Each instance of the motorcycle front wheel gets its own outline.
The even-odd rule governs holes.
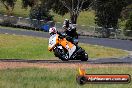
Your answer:
[[[88,59],[88,54],[86,52],[83,54],[82,55],[81,61],[87,61]]]
[[[68,61],[69,57],[68,59],[68,55],[65,54],[65,55],[60,56],[59,59],[61,59],[63,61]]]
[[[63,61],[68,61],[69,59],[67,52],[63,49],[59,49],[57,47],[54,51],[54,55]]]

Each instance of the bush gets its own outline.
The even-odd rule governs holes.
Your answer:
[[[45,6],[44,8],[44,5],[40,5],[36,6],[31,9],[29,17],[32,19],[37,19],[34,21],[35,20],[31,20],[31,22],[33,26],[38,28],[42,25],[44,24],[40,22],[39,20],[44,20],[44,23],[49,22],[47,21],[52,21],[53,19],[53,15],[52,17],[49,13],[49,8],[48,10]]]

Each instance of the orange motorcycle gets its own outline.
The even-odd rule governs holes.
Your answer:
[[[88,59],[88,55],[85,51],[85,50],[80,47],[76,44],[74,44],[71,42],[67,40],[66,36],[64,36],[60,33],[57,33],[55,34],[51,36],[50,35],[48,49],[49,51],[53,51],[55,56],[62,60],[62,61],[75,60],[87,61]]]

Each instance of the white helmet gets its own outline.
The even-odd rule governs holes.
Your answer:
[[[57,32],[56,27],[51,27],[49,30],[49,34],[51,35],[52,34],[56,34]]]

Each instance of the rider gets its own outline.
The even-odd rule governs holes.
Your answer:
[[[71,38],[71,42],[75,43],[76,41],[77,40],[78,42],[77,38],[78,40],[78,35],[76,31],[76,27],[67,19],[65,19],[63,23],[63,27],[64,31],[69,38]]]

